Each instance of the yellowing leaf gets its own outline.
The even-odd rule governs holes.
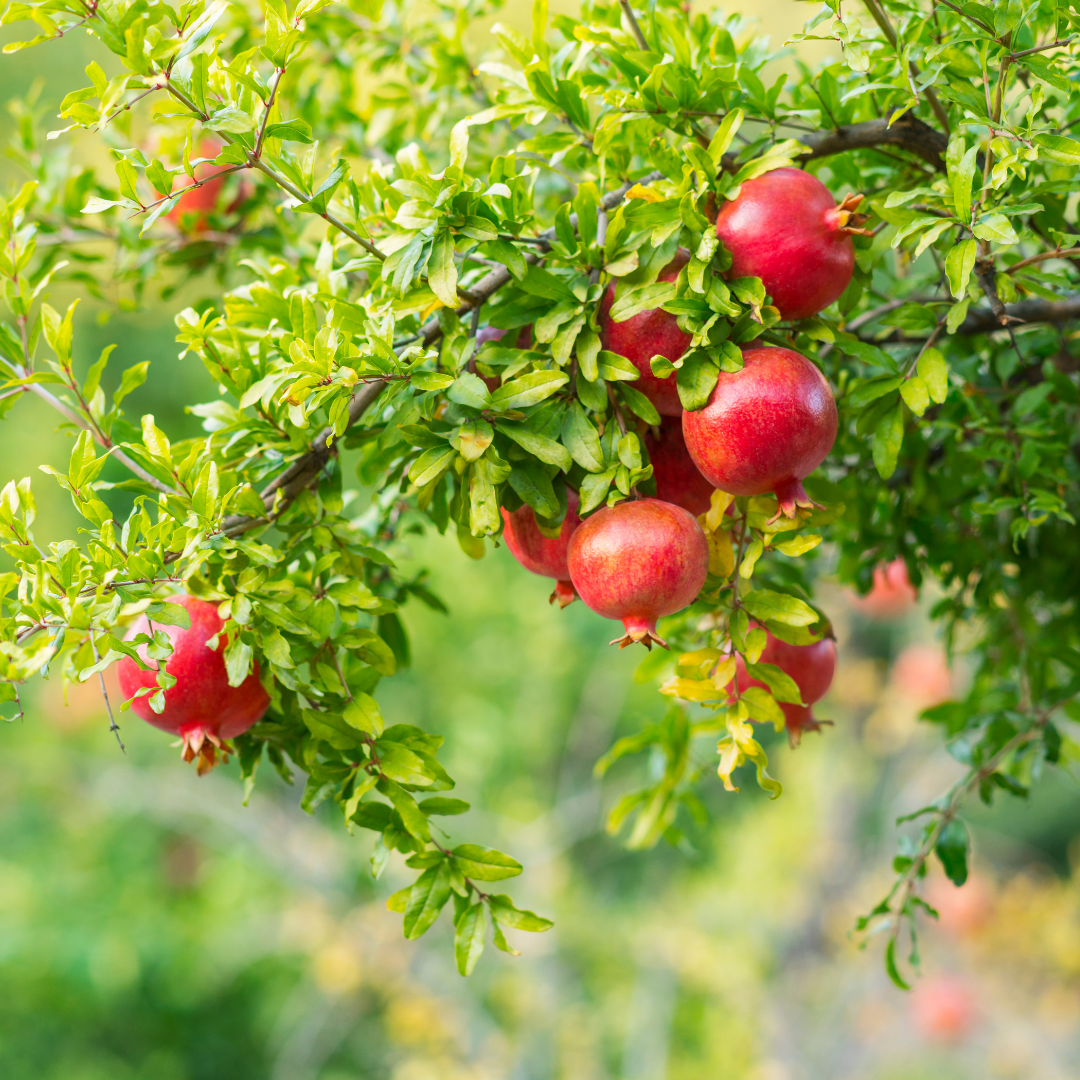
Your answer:
[[[726,579],[731,576],[735,565],[735,557],[729,534],[723,531],[707,532],[709,548],[709,572],[715,576]]]
[[[661,687],[661,693],[687,701],[700,702],[712,700],[718,700],[724,696],[723,692],[710,680],[698,680],[675,677],[665,682]]]
[[[647,202],[654,202],[663,201],[665,197],[661,194],[652,188],[638,184],[635,184],[626,192],[625,199],[640,199]]]
[[[716,488],[712,493],[710,508],[704,516],[704,527],[707,532],[714,532],[719,529],[728,508],[734,500],[734,496]]]

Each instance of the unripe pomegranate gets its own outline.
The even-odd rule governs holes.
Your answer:
[[[824,309],[840,297],[852,278],[855,258],[851,234],[873,235],[860,227],[865,218],[855,212],[863,196],[849,194],[838,207],[828,189],[815,177],[802,170],[790,167],[777,169],[742,184],[739,197],[721,207],[716,224],[717,235],[732,255],[732,265],[726,277],[759,277],[783,320],[804,319]]]
[[[660,428],[648,428],[644,436],[644,442],[653,470],[657,498],[682,507],[696,516],[709,511],[714,488],[697,469],[686,447],[680,418],[663,416]]]
[[[836,405],[827,382],[818,369],[804,356],[782,347],[743,349],[744,369],[735,373],[722,373],[704,409],[683,413],[683,430],[688,450],[699,471],[712,485],[738,497],[775,493],[782,513],[794,517],[796,506],[809,507],[815,505],[806,494],[801,481],[822,463],[835,441],[838,424]]]
[[[836,657],[835,640],[826,637],[815,643],[803,646],[788,644],[768,633],[766,645],[758,662],[775,665],[792,678],[799,690],[803,704],[779,703],[786,719],[786,728],[792,745],[798,745],[803,732],[820,730],[821,723],[814,718],[811,706],[821,699],[829,689],[835,673]],[[763,683],[750,677],[741,654],[736,660],[736,685],[740,693],[752,686],[767,688]]]
[[[221,750],[226,757],[230,748],[222,741],[243,734],[264,715],[269,705],[269,696],[260,681],[258,664],[239,687],[229,686],[223,653],[225,642],[221,639],[217,650],[210,649],[205,643],[224,628],[216,605],[187,595],[171,598],[173,602],[185,608],[190,618],[190,628],[155,623],[154,628],[168,635],[174,650],[166,665],[165,671],[177,679],[176,685],[165,691],[165,704],[162,713],[154,713],[147,695],[134,699],[131,708],[134,713],[159,729],[180,736],[183,744],[182,757],[187,762],[199,757],[198,772],[202,775],[216,764],[216,751]],[[144,670],[126,656],[117,663],[117,677],[124,698],[132,697],[140,688],[157,686],[153,660],[148,660],[144,644],[137,648],[143,661],[151,664],[151,670]],[[140,633],[150,633],[145,614],[133,626],[127,636],[127,641]]]
[[[856,599],[855,604],[858,609],[873,618],[885,620],[901,616],[918,602],[918,593],[910,580],[905,560],[900,557],[887,564],[882,564],[874,568],[872,588],[866,596]]]
[[[556,586],[549,599],[551,603],[558,602],[561,609],[577,599],[567,564],[567,549],[572,535],[581,523],[576,511],[580,503],[577,492],[567,488],[567,512],[557,538],[546,538],[539,530],[532,507],[524,505],[512,513],[500,507],[504,522],[503,537],[512,555],[526,569],[536,574],[556,579]]]
[[[640,640],[650,650],[653,643],[668,647],[656,632],[656,620],[681,610],[695,599],[705,581],[708,565],[708,542],[695,517],[685,509],[656,499],[640,499],[601,509],[584,521],[571,537],[567,560],[573,585],[587,606],[604,617],[622,620],[627,634],[612,641],[624,647]]]
[[[195,181],[204,181],[199,187],[191,187],[192,181],[186,174],[177,176],[174,182],[174,189],[191,188],[182,194],[176,204],[165,216],[186,236],[197,236],[207,231],[209,219],[213,213],[231,212],[239,207],[247,197],[248,187],[242,181],[237,197],[227,207],[221,204],[222,190],[226,183],[228,166],[218,166],[207,161],[195,167]],[[205,141],[199,146],[198,157],[214,159],[221,151],[221,144],[213,141]]]
[[[678,328],[677,317],[659,308],[641,312],[622,322],[615,322],[609,315],[616,298],[617,281],[611,281],[601,300],[599,324],[602,348],[626,357],[640,371],[640,377],[632,385],[647,397],[661,415],[680,416],[682,409],[674,375],[659,379],[651,373],[650,359],[659,354],[672,361],[680,359],[693,337]],[[675,281],[690,257],[688,250],[681,249],[657,277],[660,282]]]

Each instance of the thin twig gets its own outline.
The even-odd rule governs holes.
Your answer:
[[[632,9],[630,0],[619,0],[624,16],[629,24],[630,30],[642,52],[650,52],[651,50]]]
[[[120,729],[115,719],[108,694],[102,671],[98,671],[98,675],[102,693],[110,722],[110,731],[113,732],[122,752],[126,753],[126,748],[120,737]],[[100,659],[95,641],[91,632],[90,638],[95,664],[99,663]]]

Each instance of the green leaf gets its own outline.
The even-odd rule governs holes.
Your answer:
[[[447,393],[448,398],[456,403],[480,410],[488,408],[491,403],[491,396],[486,385],[480,377],[470,372],[463,372],[457,377]]]
[[[616,298],[609,312],[610,318],[615,322],[623,322],[640,313],[658,308],[676,296],[676,284],[672,282],[657,282],[652,284],[630,288],[623,284],[619,287]]]
[[[407,939],[414,940],[423,935],[433,924],[449,899],[451,894],[449,865],[445,858],[441,858],[438,864],[425,869],[410,889],[404,914],[403,931]]]
[[[752,618],[759,621],[773,621],[792,626],[809,626],[819,621],[819,614],[802,600],[788,595],[762,589],[747,594],[743,597],[742,605]]]
[[[494,849],[482,847],[474,844],[462,844],[454,848],[452,853],[463,874],[472,880],[489,881],[501,880],[519,875],[522,870],[521,864],[509,856]]]
[[[556,465],[565,472],[569,471],[574,461],[565,446],[522,425],[506,422],[497,423],[498,430],[531,454],[546,463]]]
[[[470,809],[470,804],[463,800],[442,796],[431,796],[418,803],[422,811],[427,815],[451,816],[463,814]]]
[[[637,380],[641,374],[630,360],[614,352],[603,350],[598,353],[598,377],[610,382],[629,381]]]
[[[926,385],[930,399],[937,404],[943,403],[946,399],[948,388],[948,366],[942,353],[937,349],[932,347],[924,350],[917,363],[917,373]]]
[[[884,376],[861,383],[853,390],[848,399],[848,403],[853,410],[860,408],[876,400],[899,387],[905,381],[899,376]]]
[[[414,798],[397,783],[389,779],[383,778],[378,781],[378,790],[388,798],[398,812],[407,831],[412,835],[426,842],[430,842],[430,831],[427,819]]]
[[[783,731],[786,721],[782,709],[769,691],[759,687],[751,687],[740,694],[740,700],[747,706],[751,719],[761,723],[771,723],[777,732]]]
[[[130,393],[145,383],[147,376],[150,361],[144,361],[125,370],[121,379],[121,383],[113,395],[113,404],[118,405]]]
[[[515,929],[533,932],[543,932],[551,928],[555,924],[550,920],[537,915],[530,911],[517,908],[513,903],[510,897],[504,894],[494,894],[489,897],[489,905],[493,919],[502,924]]]
[[[935,847],[935,851],[948,878],[958,887],[966,882],[968,875],[968,854],[970,847],[970,839],[967,827],[962,821],[954,818],[940,831]]]
[[[597,431],[586,415],[580,403],[576,402],[571,403],[565,414],[562,431],[562,440],[574,461],[587,471],[593,473],[603,472],[604,466],[604,458]]]
[[[430,448],[423,452],[411,465],[408,473],[410,481],[418,487],[423,487],[441,475],[458,455],[456,450],[448,446]]]
[[[929,395],[927,387],[923,379],[916,375],[904,381],[900,387],[901,396],[906,404],[916,416],[921,417],[929,404]]]
[[[965,224],[970,221],[972,201],[972,185],[977,162],[978,146],[972,146],[964,155],[957,164],[955,171],[950,169],[950,181],[952,189],[954,207],[957,217]]]
[[[903,438],[904,426],[903,422],[902,405],[898,402],[879,420],[874,434],[872,453],[874,464],[882,479],[888,479],[894,473]]]
[[[704,352],[697,350],[683,358],[683,364],[676,373],[677,389],[682,407],[688,411],[698,411],[706,406],[720,376],[720,366]]]
[[[370,695],[360,692],[356,692],[346,705],[342,713],[343,718],[351,727],[376,737],[382,734],[384,730],[384,722],[379,705]]]
[[[313,136],[311,127],[305,120],[297,118],[289,121],[274,123],[267,126],[265,134],[267,138],[276,138],[286,141],[292,141],[304,143],[313,143]]]
[[[792,678],[778,666],[767,663],[746,663],[746,670],[752,678],[764,683],[778,702],[790,703],[799,705],[803,704],[798,686]]]
[[[983,217],[973,226],[972,230],[975,236],[983,240],[1015,245],[1019,239],[1008,218],[999,213],[991,213]]]
[[[975,263],[977,251],[977,241],[970,239],[961,242],[953,247],[949,252],[946,258],[945,268],[951,291],[954,298],[959,299],[965,295],[969,279]]]
[[[1032,142],[1040,152],[1040,156],[1059,164],[1071,166],[1080,165],[1080,142],[1066,137],[1044,133],[1033,136]]]
[[[469,906],[462,914],[456,923],[455,944],[455,953],[458,970],[462,976],[470,976],[484,948],[486,929],[486,918],[483,904],[479,902]]]
[[[564,372],[551,369],[527,373],[504,384],[491,393],[490,408],[501,411],[524,408],[540,403],[550,397],[569,381],[569,376]]]
[[[427,268],[427,276],[430,287],[441,302],[451,309],[457,305],[457,287],[458,275],[454,257],[454,245],[453,236],[445,230],[438,235],[433,245]]]

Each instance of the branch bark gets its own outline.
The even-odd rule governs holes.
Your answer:
[[[1009,323],[1059,323],[1080,318],[1080,293],[1076,293],[1059,300],[1029,299],[1012,304],[1004,305],[1004,313]],[[970,312],[955,332],[962,335],[969,335],[1004,330],[998,316],[992,309],[984,308]]]

